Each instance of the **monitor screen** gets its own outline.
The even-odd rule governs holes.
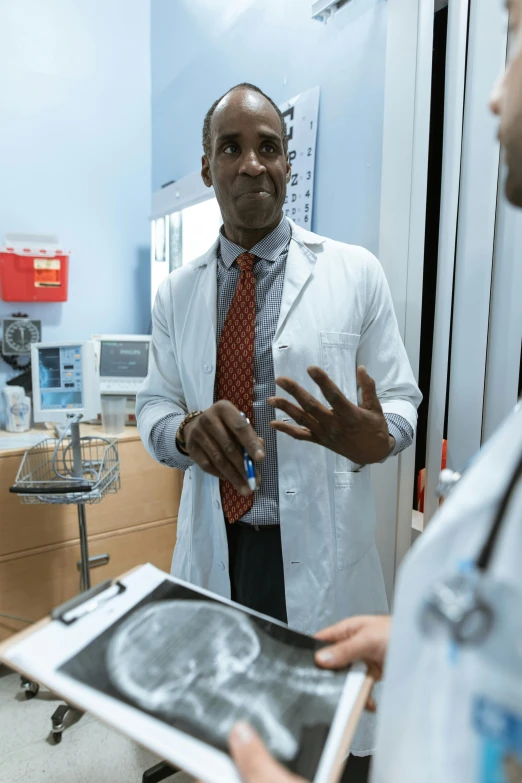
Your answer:
[[[101,344],[100,361],[100,377],[121,378],[137,378],[141,379],[147,377],[150,342],[142,340],[138,341],[116,341],[103,340]]]
[[[71,410],[83,408],[82,372],[82,364],[81,345],[76,346],[69,346],[42,348],[38,350],[38,362],[40,390],[40,403],[42,410]]]

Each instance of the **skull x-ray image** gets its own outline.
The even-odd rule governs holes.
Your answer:
[[[310,780],[314,779],[345,684],[347,672],[333,672],[317,669],[313,654],[323,643],[269,620],[170,580],[165,580],[136,605],[60,667],[61,672],[111,697],[154,716],[158,720],[228,754],[228,734],[236,720],[248,720],[255,726],[273,753],[292,771]]]
[[[120,626],[110,642],[107,652],[107,671],[114,686],[143,709],[168,719],[182,718],[204,729],[219,744],[225,744],[234,723],[243,718],[255,726],[271,751],[282,760],[292,760],[298,751],[302,727],[312,714],[314,722],[330,724],[342,692],[345,676],[319,669],[314,664],[313,651],[295,648],[275,638],[253,622],[249,615],[218,602],[173,600],[161,602],[138,610]]]

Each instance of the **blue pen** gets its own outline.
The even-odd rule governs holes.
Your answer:
[[[254,464],[247,451],[246,448],[243,448],[244,463],[245,471],[249,487],[252,491],[256,491],[257,483],[255,472]],[[247,421],[250,425],[250,421],[243,412],[241,414]]]

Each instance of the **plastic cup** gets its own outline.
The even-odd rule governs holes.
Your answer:
[[[102,424],[102,429],[106,434],[115,436],[120,435],[124,432],[125,428],[126,410],[126,397],[107,395],[102,395],[101,400]]]

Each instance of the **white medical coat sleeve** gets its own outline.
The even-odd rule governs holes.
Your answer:
[[[164,435],[171,434],[176,422],[178,426],[188,412],[183,392],[175,346],[174,335],[170,336],[162,297],[167,294],[168,277],[161,285],[155,300],[152,319],[152,352],[148,376],[137,395],[136,411],[137,423],[141,438],[150,454],[159,461],[184,471],[194,463],[178,450],[175,443],[175,434],[169,449],[169,455],[165,456],[165,442],[157,453],[152,435],[155,425],[168,416],[172,416],[173,424],[165,430]]]
[[[422,395],[417,385],[401,338],[390,292],[383,270],[378,260],[368,251],[367,278],[367,307],[357,353],[357,365],[363,365],[376,384],[376,391],[384,413],[397,414],[405,419],[415,432],[417,421],[417,409],[422,399]]]

